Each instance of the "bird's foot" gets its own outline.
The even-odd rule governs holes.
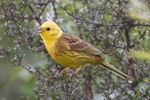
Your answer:
[[[56,74],[56,78],[57,76],[58,78],[64,74],[64,73],[69,71],[71,69],[69,67],[65,67],[67,68],[63,69],[60,73]]]
[[[79,67],[76,71],[68,74],[69,78],[69,80],[72,80],[73,76],[78,73],[81,69],[81,67]]]
[[[75,74],[75,72],[70,73],[68,74],[70,82],[71,80],[72,82],[73,77]]]

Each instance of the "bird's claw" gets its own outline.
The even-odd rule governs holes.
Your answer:
[[[75,74],[74,71],[73,73],[69,73],[68,76],[69,76],[69,80],[73,80],[72,79]]]

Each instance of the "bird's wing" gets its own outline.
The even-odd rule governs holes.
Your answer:
[[[96,48],[92,45],[82,40],[81,39],[71,35],[63,33],[62,38],[61,36],[62,41],[68,42],[66,43],[69,45],[69,49],[73,51],[77,51],[83,53],[95,55],[102,55],[103,54],[100,50]]]

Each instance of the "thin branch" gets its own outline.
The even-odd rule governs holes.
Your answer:
[[[55,5],[55,0],[52,0],[53,12],[54,10],[55,17],[53,18],[57,19],[58,15],[57,16],[57,11]]]

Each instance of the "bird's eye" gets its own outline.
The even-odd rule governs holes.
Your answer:
[[[45,30],[49,31],[51,29],[49,27]]]

